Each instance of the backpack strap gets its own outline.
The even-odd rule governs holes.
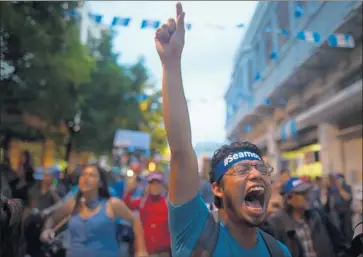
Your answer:
[[[212,257],[212,255],[217,245],[219,233],[219,218],[217,210],[212,212],[210,212],[208,216],[204,227],[200,235],[195,248],[190,256],[191,257]]]
[[[259,232],[261,235],[268,249],[270,256],[271,257],[281,257],[285,256],[285,255],[277,240],[272,236],[269,234],[265,232],[260,229]]]

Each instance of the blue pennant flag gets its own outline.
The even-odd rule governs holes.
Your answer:
[[[146,94],[140,94],[137,98],[138,101],[141,102],[146,101],[148,97]]]
[[[146,19],[142,20],[140,29],[150,28],[157,29],[160,25],[160,21],[156,20],[149,20]]]
[[[264,101],[265,106],[266,105],[270,105],[271,103],[270,99],[268,98],[267,97]]]
[[[302,31],[298,32],[296,37],[301,40],[308,42],[315,43],[319,44],[321,41],[321,37],[319,33],[318,32],[306,31]]]
[[[353,48],[355,47],[355,43],[354,39],[351,35],[345,34],[333,34],[329,36],[327,41],[328,41],[329,46],[334,47],[349,48]]]
[[[191,30],[192,26],[192,24],[188,23],[186,23],[185,26],[186,30]]]
[[[103,16],[103,15],[96,14],[90,13],[88,15],[90,19],[92,19],[96,24],[100,24],[102,22]]]
[[[299,4],[297,4],[295,8],[294,14],[296,18],[300,18],[304,15],[304,11],[302,6]]]
[[[270,54],[270,59],[272,60],[276,60],[278,55],[276,51],[272,51]]]
[[[235,27],[240,28],[244,28],[246,26],[242,23],[240,24],[239,24]]]
[[[66,12],[67,14],[68,15],[72,17],[78,16],[79,13],[77,9],[73,9],[71,10],[70,10]]]
[[[280,33],[283,35],[288,36],[289,35],[289,31],[287,29],[283,28],[284,29],[281,29]]]
[[[296,119],[295,118],[291,120],[290,125],[290,132],[292,137],[296,137],[297,135],[296,123]]]
[[[119,17],[114,17],[112,21],[112,26],[117,26],[128,27],[131,21],[131,17],[125,17],[127,18]]]
[[[259,81],[261,77],[260,73],[258,71],[255,75],[254,81],[255,79],[255,81]]]

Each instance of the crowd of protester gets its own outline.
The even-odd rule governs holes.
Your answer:
[[[24,243],[12,248],[10,243],[1,250],[1,256],[29,256],[33,257],[58,256],[78,257],[86,254],[90,256],[142,256],[171,257],[172,253],[168,214],[168,189],[163,172],[152,172],[146,177],[136,176],[128,182],[118,166],[107,173],[96,165],[89,165],[78,168],[71,176],[58,179],[58,183],[54,183],[56,171],[52,169],[43,169],[42,176],[36,178],[29,151],[24,153],[18,170],[12,171],[9,166],[2,165],[1,194],[2,210],[6,210],[5,215],[13,215],[8,220],[8,226],[13,231],[0,234],[0,240],[16,241],[20,234],[24,234]],[[288,169],[280,170],[280,180],[271,185],[271,197],[267,211],[267,217],[260,228],[286,245],[292,257],[357,256],[357,239],[351,244],[354,232],[352,221],[353,212],[352,205],[352,191],[341,173],[331,173],[324,184],[321,177],[310,178],[306,177],[291,177]],[[222,208],[220,200],[216,198],[209,181],[201,180],[199,191],[207,210],[212,213]],[[58,234],[62,234],[61,241],[56,249],[51,249]],[[122,242],[127,242],[128,251],[121,253],[119,248]],[[18,223],[23,220],[24,232]],[[193,211],[185,209],[184,216]],[[186,220],[179,221],[188,225]],[[6,200],[15,198],[20,200]]]

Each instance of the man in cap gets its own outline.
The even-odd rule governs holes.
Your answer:
[[[332,173],[329,177],[329,185],[327,197],[327,203],[325,207],[326,211],[335,219],[337,225],[340,229],[343,234],[348,238],[352,238],[353,234],[353,226],[352,221],[353,215],[353,211],[351,207],[352,199],[352,190],[350,186],[346,182],[343,174],[336,173]]]
[[[170,238],[168,222],[168,213],[167,200],[165,196],[165,182],[164,175],[159,172],[152,172],[147,177],[148,184],[146,188],[146,193],[144,196],[136,198],[132,198],[134,187],[131,188],[126,194],[124,200],[130,209],[139,210],[139,214],[143,225],[145,240],[148,252],[151,257],[170,257]]]
[[[344,239],[338,228],[334,225],[326,214],[318,209],[312,209],[310,205],[309,192],[313,185],[298,178],[292,177],[281,188],[280,192],[284,200],[284,207],[275,214],[270,217],[268,221],[269,231],[279,240],[287,245],[291,253],[292,257],[335,257],[346,256],[349,247],[348,241]]]
[[[31,211],[29,216],[26,217],[24,224],[24,234],[27,244],[27,253],[33,256],[41,256],[41,245],[40,236],[42,227],[45,221],[45,217],[49,214],[49,209],[54,206],[61,201],[61,200],[56,191],[56,187],[53,185],[53,181],[56,175],[57,171],[54,167],[48,167],[38,171],[34,173],[35,179],[40,180],[38,184],[37,182],[29,191],[29,207]]]
[[[38,180],[40,180],[40,183],[36,183],[30,190],[29,194],[30,204],[30,208],[35,208],[42,211],[59,202],[60,198],[56,191],[56,187],[52,184],[56,176],[57,170],[54,166],[45,168],[40,172],[35,172],[34,177]]]

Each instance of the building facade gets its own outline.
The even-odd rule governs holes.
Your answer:
[[[226,132],[228,140],[249,140],[257,144],[263,151],[267,160],[278,171],[283,168],[288,168],[296,175],[324,176],[333,171],[344,173],[349,183],[362,183],[362,2],[339,2],[293,1],[291,2],[260,2],[236,55],[234,68],[230,84],[225,96],[227,108]],[[329,39],[331,34],[352,35],[355,44],[348,47],[335,47]],[[316,43],[306,42],[307,35],[312,35]]]

